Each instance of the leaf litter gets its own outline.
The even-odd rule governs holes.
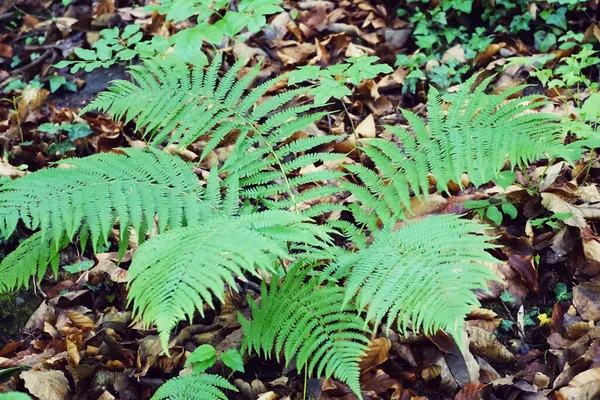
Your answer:
[[[417,332],[402,336],[381,326],[360,363],[363,395],[371,399],[590,399],[600,394],[600,279],[600,197],[597,184],[600,180],[600,164],[593,153],[574,166],[563,162],[536,166],[517,175],[514,186],[473,188],[467,180],[451,186],[451,195],[432,194],[429,204],[415,204],[415,218],[434,213],[461,213],[493,223],[493,233],[502,247],[494,251],[503,264],[489,266],[504,282],[491,287],[491,295],[479,294],[484,306],[468,314],[465,335],[468,350],[461,352],[443,332],[429,337]],[[241,332],[236,313],[249,313],[246,297],[230,290],[219,310],[180,326],[165,355],[154,329],[144,329],[127,308],[126,274],[130,253],[118,264],[119,255],[110,249],[93,257],[70,247],[63,255],[57,281],[45,280],[34,291],[39,298],[26,323],[21,326],[22,336],[6,337],[0,328],[0,391],[23,390],[42,400],[91,399],[147,399],[167,379],[184,371],[189,356],[198,346],[211,345],[221,354],[241,346]],[[0,4],[0,19],[18,15],[14,28],[0,30],[0,90],[4,91],[0,106],[0,141],[4,155],[0,160],[0,177],[14,178],[42,168],[63,157],[88,155],[124,146],[144,146],[143,140],[131,127],[96,114],[79,117],[77,112],[112,80],[125,76],[122,67],[70,74],[51,66],[99,40],[98,30],[116,25],[141,24],[143,35],[169,36],[181,28],[128,3],[103,0],[89,4],[32,0],[19,0]],[[273,77],[303,65],[317,65],[324,68],[361,55],[375,55],[391,66],[399,53],[415,58],[419,54],[414,23],[395,15],[393,8],[374,0],[287,1],[283,12],[270,17],[270,29],[220,49],[232,58],[249,58],[249,65],[264,57],[261,78]],[[406,124],[397,111],[398,106],[422,114],[426,88],[423,79],[417,78],[414,90],[402,91],[418,73],[408,65],[399,65],[389,76],[364,80],[341,99],[347,111],[331,108],[331,114],[301,134],[346,133],[347,140],[333,144],[329,150],[347,153],[346,162],[367,162],[353,150],[357,138],[387,137],[382,124]],[[331,379],[305,379],[289,367],[244,356],[244,371],[230,374],[243,399],[299,399],[304,388],[313,399],[356,399],[348,387]],[[493,91],[500,92],[528,81],[536,72],[531,46],[517,37],[501,36],[468,59],[467,48],[459,43],[445,50],[440,61],[428,61],[427,72],[434,83],[452,76],[433,78],[440,65],[469,65],[497,75]],[[572,115],[577,94],[565,89],[544,93],[554,100],[547,111],[559,115]],[[587,40],[600,40],[598,25],[577,21]],[[201,151],[201,142],[178,155],[194,163]],[[214,152],[213,163],[226,157],[232,148],[226,141]],[[259,291],[255,281],[244,282],[242,292],[256,299]],[[472,200],[490,202],[481,215],[465,206]],[[522,63],[506,67],[509,55],[524,56]],[[490,204],[500,194],[512,207]],[[556,60],[569,55],[569,50],[553,50]],[[204,177],[212,165],[200,164],[199,173]],[[8,301],[18,304],[24,300],[18,293]],[[3,248],[14,249],[15,243],[3,239]],[[597,16],[598,1],[588,3]],[[539,10],[531,8],[528,14],[535,19]],[[329,219],[342,218],[333,212]]]

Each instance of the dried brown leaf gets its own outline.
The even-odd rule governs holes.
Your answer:
[[[50,371],[35,371],[25,371],[21,372],[20,376],[29,392],[40,400],[66,400],[69,396],[70,390],[69,383],[63,372],[58,370]]]
[[[92,329],[96,328],[96,324],[92,319],[81,313],[76,311],[70,310],[66,310],[65,312],[68,317],[73,323],[77,327],[81,329]]]
[[[581,316],[586,321],[596,321],[600,320],[600,284],[588,282],[582,282],[573,289],[573,303]]]
[[[362,374],[385,362],[388,358],[388,354],[391,347],[391,342],[388,338],[380,337],[375,339],[369,343],[368,348],[365,352],[365,356],[360,359],[359,366]]]
[[[477,327],[466,325],[466,330],[470,339],[470,348],[474,353],[494,360],[509,361],[514,360],[514,356],[505,346],[500,343],[495,335]]]

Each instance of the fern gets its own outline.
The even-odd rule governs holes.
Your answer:
[[[57,276],[60,257],[59,250],[66,246],[66,238],[60,241],[58,247],[52,244],[50,238],[43,239],[41,232],[36,232],[28,238],[23,241],[16,250],[7,255],[0,263],[0,293],[8,292],[20,287],[28,287],[31,277],[36,277],[40,282],[47,270],[48,265],[51,265],[54,275]]]
[[[235,276],[243,277],[247,273],[257,275],[258,271],[275,272],[280,260],[291,259],[287,246],[288,242],[322,246],[321,238],[326,238],[326,231],[297,214],[280,211],[266,211],[233,218],[215,217],[198,225],[173,230],[152,239],[140,246],[129,269],[130,290],[128,299],[134,303],[133,311],[147,323],[155,323],[159,331],[161,342],[167,349],[170,332],[178,322],[186,317],[191,320],[195,311],[203,312],[203,303],[213,307],[213,296],[222,301],[226,285],[235,290]]]
[[[243,197],[262,201],[272,209],[306,209],[323,197],[339,192],[337,185],[326,183],[339,179],[343,174],[338,171],[322,170],[288,178],[292,174],[309,165],[343,158],[342,154],[314,152],[313,149],[339,139],[332,135],[297,139],[290,142],[291,136],[322,117],[324,113],[311,113],[315,107],[312,103],[293,107],[292,101],[296,96],[305,93],[304,89],[290,90],[264,100],[261,104],[257,104],[271,87],[281,80],[283,76],[266,81],[250,91],[249,86],[255,81],[260,71],[259,64],[240,79],[235,79],[244,65],[243,60],[236,62],[222,78],[218,80],[218,72],[222,62],[222,57],[215,57],[207,71],[200,68],[189,69],[184,62],[148,60],[144,65],[130,68],[133,82],[116,80],[108,91],[102,93],[81,112],[93,110],[107,111],[116,119],[125,117],[126,122],[136,118],[137,129],[145,129],[147,137],[153,138],[155,143],[167,141],[185,147],[201,138],[207,138],[200,157],[202,160],[227,137],[236,131],[237,137],[234,152],[226,161],[222,172],[238,173]],[[305,214],[312,217],[341,207],[328,204]],[[299,192],[299,186],[313,185],[316,189]],[[282,201],[273,201],[274,196],[280,200],[284,193],[288,198]]]
[[[374,162],[379,173],[360,165],[347,165],[347,169],[361,179],[365,187],[344,183],[344,187],[352,192],[362,204],[362,208],[357,205],[351,206],[356,219],[375,231],[378,227],[378,219],[390,222],[410,211],[410,196],[426,198],[429,190],[429,175],[435,177],[438,191],[447,191],[449,181],[460,183],[463,173],[467,173],[471,181],[478,186],[497,178],[508,160],[512,168],[519,166],[523,167],[542,158],[563,158],[571,161],[580,154],[575,148],[563,145],[559,117],[531,111],[543,104],[543,96],[532,95],[509,101],[505,100],[524,88],[520,87],[510,89],[499,95],[484,94],[491,78],[485,80],[471,91],[476,75],[462,85],[459,91],[449,97],[450,107],[444,116],[441,97],[434,87],[430,88],[428,98],[428,123],[410,111],[402,111],[415,134],[399,127],[385,126],[397,137],[400,147],[384,139],[368,139],[363,141],[362,149]]]
[[[206,72],[200,67],[189,69],[186,63],[179,61],[150,60],[139,66],[132,67],[130,71],[133,82],[122,80],[114,81],[107,91],[100,93],[96,99],[83,109],[82,113],[92,110],[108,112],[116,119],[125,118],[126,122],[136,119],[137,128],[146,130],[146,136],[154,139],[155,143],[160,143],[168,139],[169,143],[179,143],[181,147],[185,147],[204,135],[211,135],[203,151],[201,160],[231,132],[239,130],[241,139],[254,135],[265,137],[278,130],[286,122],[297,117],[300,111],[310,111],[314,106],[291,108],[290,103],[297,95],[304,93],[302,89],[287,91],[265,100],[260,105],[256,105],[270,88],[281,80],[282,76],[269,80],[253,89],[247,90],[259,75],[260,63],[240,79],[236,79],[244,65],[244,60],[237,61],[220,80],[218,74],[223,58],[217,55]],[[301,128],[318,118],[318,114],[302,120]]]
[[[396,231],[384,230],[377,233],[374,241],[369,247],[358,252],[338,255],[322,276],[335,278],[347,277],[345,288],[344,305],[354,301],[360,310],[366,310],[366,319],[378,324],[383,321],[390,327],[397,320],[397,327],[404,333],[410,325],[413,330],[423,329],[428,335],[440,329],[446,330],[459,343],[465,315],[471,310],[471,306],[479,304],[474,290],[487,290],[487,280],[498,280],[483,263],[487,262],[494,263],[498,261],[485,250],[496,247],[488,242],[490,238],[481,234],[486,229],[484,225],[452,215],[440,215],[409,223]]]
[[[274,350],[277,360],[282,350],[287,364],[295,357],[297,367],[317,376],[333,376],[347,384],[355,394],[360,395],[359,372],[358,362],[369,341],[362,332],[366,324],[350,305],[343,304],[344,292],[342,288],[332,285],[321,287],[315,278],[305,283],[308,271],[297,267],[290,270],[279,286],[275,279],[268,290],[264,282],[261,289],[261,307],[251,301],[252,322],[248,321],[240,313],[240,321],[244,330],[243,348],[251,352],[263,353],[266,358],[270,358]]]
[[[107,153],[80,159],[67,159],[58,163],[61,168],[43,170],[0,184],[0,231],[6,237],[10,237],[20,221],[27,229],[40,230],[0,263],[0,271],[5,271],[0,282],[0,288],[12,288],[26,284],[27,278],[34,275],[41,279],[49,262],[56,273],[58,263],[58,252],[78,235],[83,249],[89,239],[94,250],[99,246],[106,243],[115,223],[120,225],[120,251],[126,250],[131,229],[136,231],[141,242],[158,218],[158,232],[190,224],[197,224],[208,215],[215,212],[202,199],[204,192],[192,170],[182,160],[157,150],[121,149],[122,154]]]
[[[152,400],[160,400],[164,399],[171,400],[228,400],[223,390],[224,389],[237,392],[237,389],[221,376],[209,374],[201,374],[199,375],[184,375],[171,379],[161,386],[152,397]]]

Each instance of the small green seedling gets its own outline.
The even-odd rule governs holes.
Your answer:
[[[241,354],[235,349],[230,349],[217,356],[217,352],[215,348],[208,344],[204,344],[195,349],[186,360],[185,367],[192,365],[194,373],[199,374],[205,372],[208,368],[212,367],[218,358],[222,361],[224,365],[230,368],[234,371],[244,372],[243,360]]]
[[[518,211],[512,203],[507,202],[504,196],[499,197],[483,200],[469,200],[464,203],[464,207],[470,210],[474,210],[482,220],[485,217],[491,221],[496,225],[501,225],[505,215],[514,220],[518,216]]]
[[[557,230],[561,228],[560,222],[573,216],[571,212],[567,212],[565,213],[555,213],[550,216],[530,220],[532,227],[540,229],[545,225],[553,229],[553,230]]]

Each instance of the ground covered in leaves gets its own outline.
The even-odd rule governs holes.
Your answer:
[[[465,176],[464,188],[454,184],[450,194],[432,194],[429,204],[415,204],[415,218],[434,213],[466,214],[489,223],[498,245],[494,255],[506,263],[490,267],[506,283],[493,285],[491,294],[480,294],[483,306],[469,313],[465,337],[470,350],[462,354],[450,338],[442,333],[429,337],[416,333],[405,338],[384,327],[372,339],[369,354],[361,361],[361,382],[364,399],[600,399],[600,280],[600,164],[594,151],[573,166],[563,162],[541,163],[518,173],[514,184],[505,188],[489,185],[475,189]],[[328,105],[330,114],[310,129],[348,135],[331,150],[349,153],[347,162],[367,162],[352,149],[357,138],[386,137],[382,125],[406,123],[397,109],[405,108],[424,115],[428,84],[449,92],[475,72],[482,71],[481,78],[496,74],[491,88],[497,93],[524,83],[532,84],[526,91],[546,94],[553,101],[543,109],[577,123],[579,106],[597,90],[599,60],[592,50],[583,55],[579,50],[584,42],[597,49],[600,36],[598,1],[494,1],[418,2],[361,0],[289,0],[284,5],[285,11],[269,18],[270,27],[242,41],[228,41],[221,48],[228,62],[248,57],[248,68],[263,58],[262,78],[276,76],[306,64],[325,68],[363,54],[372,55],[394,68],[394,72],[351,87],[351,93]],[[131,254],[119,263],[115,248],[108,248],[93,257],[72,247],[62,255],[59,277],[49,277],[30,290],[0,295],[0,390],[25,390],[42,400],[89,399],[146,399],[164,382],[182,371],[187,354],[202,344],[211,344],[219,351],[240,347],[241,332],[237,312],[248,313],[247,294],[257,295],[258,286],[251,281],[245,287],[246,293],[227,293],[226,302],[190,324],[181,324],[166,357],[153,330],[145,330],[133,320],[126,303],[126,270]],[[0,5],[0,142],[0,176],[7,180],[49,166],[52,162],[68,156],[84,156],[121,147],[145,145],[131,124],[123,124],[95,114],[78,115],[78,111],[112,80],[127,77],[123,64],[72,74],[52,66],[63,59],[72,59],[75,48],[90,48],[103,29],[140,23],[144,36],[171,36],[188,22],[172,24],[130,0],[69,1],[35,0],[4,0]],[[230,373],[221,365],[213,366],[240,390],[230,398],[257,399],[345,399],[357,398],[346,386],[333,380],[304,379],[293,367],[255,358],[245,358],[245,372]],[[197,167],[200,175],[228,155],[227,142]],[[20,237],[0,238],[0,257],[14,249],[27,232]],[[195,162],[201,150],[192,146],[180,156]],[[537,64],[531,62],[545,53],[554,55]],[[596,135],[597,121],[586,126]],[[587,105],[588,116],[600,103]]]

